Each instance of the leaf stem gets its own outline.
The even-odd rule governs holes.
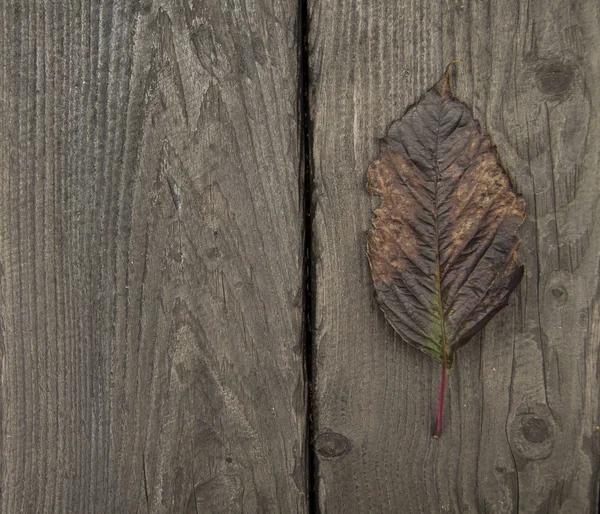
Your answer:
[[[440,383],[440,391],[439,396],[435,430],[433,436],[434,438],[439,439],[441,433],[442,425],[442,417],[444,398],[445,388],[447,373],[447,369],[445,363],[442,367],[442,373]]]

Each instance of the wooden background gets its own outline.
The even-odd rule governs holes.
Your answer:
[[[590,513],[596,511],[600,436],[598,366],[600,343],[600,215],[600,6],[596,1],[386,0],[4,0],[0,5],[0,505],[1,513],[203,513],[304,512],[345,513],[515,512]],[[442,439],[432,440],[440,366],[396,337],[375,305],[364,245],[372,205],[364,187],[366,169],[387,126],[437,80],[452,59],[461,59],[455,78],[456,89],[493,140],[529,212],[521,232],[526,278],[506,309],[460,352],[449,380]],[[311,119],[305,132],[304,108]]]
[[[541,512],[582,513],[595,511],[598,459],[598,372],[600,314],[598,302],[600,155],[600,4],[595,1],[477,1],[423,0],[419,2],[315,0],[311,1],[311,112],[313,121],[314,205],[313,245],[316,289],[315,344],[315,391],[318,498],[322,512]],[[456,88],[458,97],[473,107],[476,118],[491,136],[518,191],[527,200],[527,219],[521,230],[520,260],[526,265],[526,277],[508,307],[475,339],[458,353],[447,391],[444,433],[439,441],[431,439],[440,373],[438,364],[396,338],[375,304],[364,247],[370,216],[370,197],[364,193],[365,168],[377,153],[376,138],[435,82],[452,59],[462,59],[457,67]]]
[[[305,465],[306,402],[302,338],[303,211],[299,185],[302,175],[297,106],[297,5],[287,0],[255,5],[241,2],[135,1],[10,0],[1,2],[1,144],[2,378],[1,393],[2,513],[269,512],[303,512],[306,504]]]

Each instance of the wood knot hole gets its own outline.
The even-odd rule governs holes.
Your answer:
[[[559,305],[565,305],[568,299],[568,294],[565,288],[561,286],[556,286],[549,290],[555,303]]]
[[[532,417],[524,420],[521,429],[523,433],[524,438],[528,441],[534,443],[540,443],[544,441],[548,438],[549,433],[547,423],[542,419]]]
[[[520,411],[511,422],[509,432],[509,442],[514,453],[519,457],[530,461],[545,459],[552,453],[553,449],[556,430],[556,425],[551,412],[547,406],[543,404],[537,404],[531,405],[527,403],[521,407]]]
[[[541,93],[547,96],[554,97],[562,96],[568,92],[571,88],[575,73],[575,67],[561,63],[552,62],[542,64],[536,68],[535,74],[537,86]]]
[[[315,448],[317,452],[320,455],[325,458],[334,458],[342,456],[350,450],[350,442],[346,437],[340,434],[332,432],[325,432],[318,436],[315,442]]]

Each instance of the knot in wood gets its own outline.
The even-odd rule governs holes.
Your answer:
[[[318,436],[315,442],[316,451],[324,458],[334,458],[342,456],[350,450],[350,442],[346,437],[340,434],[332,432],[325,432]]]
[[[544,95],[550,97],[559,97],[563,96],[570,91],[575,74],[575,70],[573,66],[559,62],[547,62],[538,66],[535,71],[535,77],[538,89]]]
[[[552,288],[551,291],[552,297],[554,302],[559,306],[565,305],[567,303],[568,297],[567,291],[564,287],[559,285]]]
[[[517,415],[513,419],[510,425],[509,436],[510,445],[514,453],[523,459],[528,461],[545,459],[552,453],[555,436],[555,422],[550,410],[546,405],[540,404],[532,405],[525,405],[518,409]]]
[[[521,427],[524,437],[528,441],[534,443],[540,443],[544,441],[548,438],[549,434],[548,428],[546,422],[542,419],[532,417],[523,421]]]

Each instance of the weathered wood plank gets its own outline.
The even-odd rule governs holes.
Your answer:
[[[1,512],[304,512],[306,508],[304,456],[305,410],[302,345],[302,218],[297,100],[297,3],[291,0],[255,1],[49,0],[0,2],[0,256],[2,267]]]
[[[311,105],[315,175],[314,259],[316,272],[316,336],[314,392],[319,504],[323,512],[595,512],[597,492],[598,450],[598,367],[600,327],[598,264],[600,249],[598,201],[600,197],[600,109],[600,33],[597,1],[509,2],[428,0],[421,2],[315,0],[310,3]],[[521,261],[526,265],[526,277],[510,305],[486,328],[485,333],[460,351],[447,390],[444,432],[439,442],[431,438],[437,400],[440,366],[393,334],[376,305],[365,252],[365,232],[369,226],[371,203],[364,187],[366,167],[377,154],[376,138],[438,79],[452,59],[462,59],[456,74],[457,96],[474,107],[474,114],[497,145],[505,166],[528,205],[528,219],[522,229]]]

